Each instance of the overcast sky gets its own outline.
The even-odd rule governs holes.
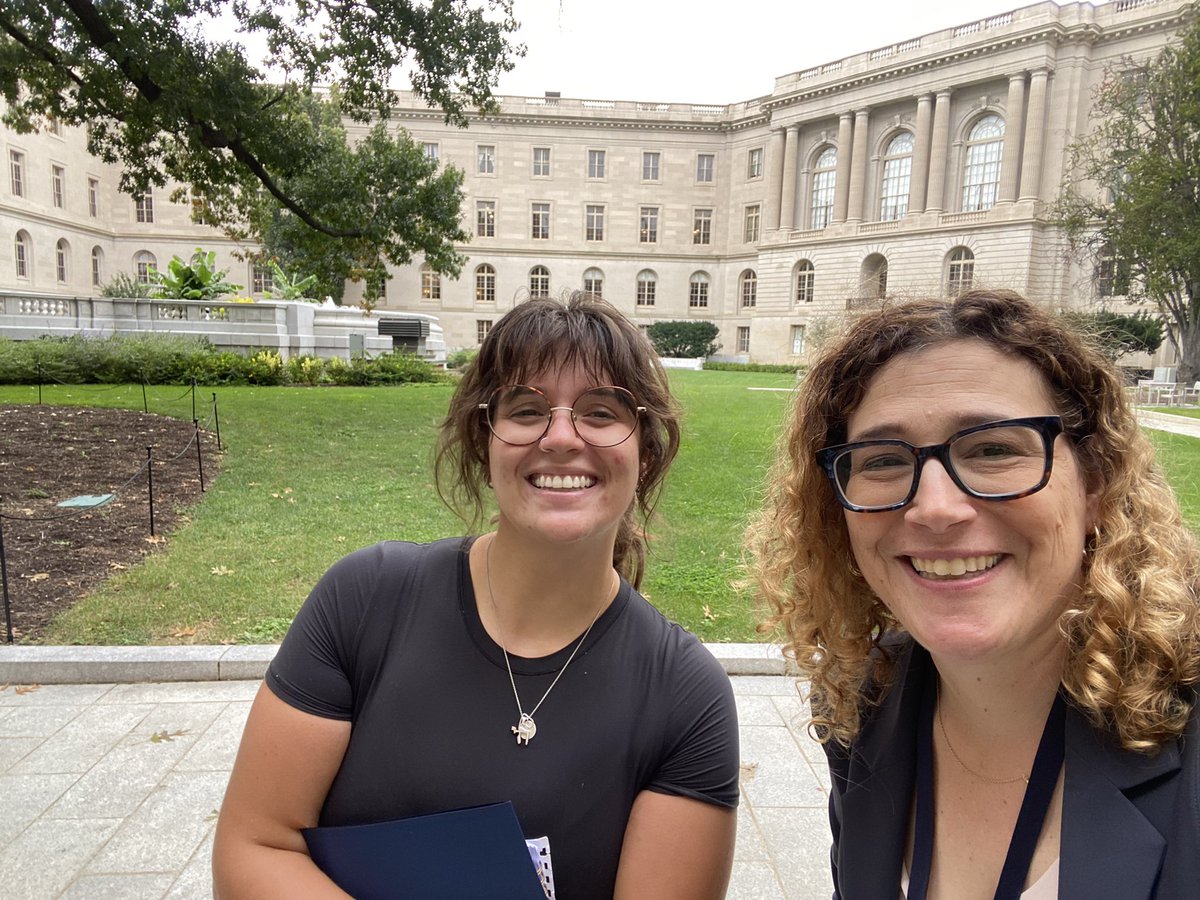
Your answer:
[[[527,45],[527,55],[500,80],[498,94],[540,96],[546,91],[560,91],[563,97],[670,102],[728,103],[751,99],[772,92],[775,77],[936,31],[1021,8],[1029,3],[986,0],[825,0],[807,3],[797,0],[535,0],[514,0],[515,15],[522,25],[518,39]]]

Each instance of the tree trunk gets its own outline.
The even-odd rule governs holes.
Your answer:
[[[1192,321],[1185,328],[1181,328],[1178,335],[1179,347],[1181,356],[1177,371],[1177,382],[1191,386],[1200,380],[1200,323]]]

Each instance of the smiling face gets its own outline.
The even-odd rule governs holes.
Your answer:
[[[553,411],[549,429],[540,440],[521,446],[508,445],[491,434],[489,445],[489,473],[500,513],[500,529],[512,529],[524,538],[551,543],[601,542],[611,551],[620,521],[633,502],[638,481],[640,425],[626,441],[611,447],[594,447],[579,438],[567,409]],[[583,392],[606,384],[576,365],[530,375],[524,379],[529,386],[537,388],[553,407],[572,407]]]
[[[1005,502],[975,499],[959,489],[936,458],[925,463],[914,499],[903,509],[876,513],[846,512],[847,528],[855,559],[869,585],[906,629],[938,659],[1039,659],[1062,644],[1055,622],[1077,591],[1085,539],[1096,517],[1097,493],[1090,493],[1067,436],[1055,440],[1052,476],[1041,492]],[[963,428],[989,421],[1056,414],[1046,380],[1031,364],[974,339],[962,339],[895,357],[874,375],[860,404],[847,419],[847,442],[873,438],[898,438],[916,446],[936,445]]]

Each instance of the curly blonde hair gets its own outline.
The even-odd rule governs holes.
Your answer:
[[[846,441],[847,418],[862,400],[875,373],[894,357],[946,342],[974,338],[1032,364],[1045,379],[1088,484],[1100,487],[1096,530],[1088,539],[1079,600],[1059,619],[1068,654],[1061,682],[1072,701],[1097,727],[1113,732],[1127,749],[1149,752],[1184,731],[1200,676],[1200,559],[1196,539],[1184,525],[1173,493],[1155,464],[1153,449],[1141,431],[1113,365],[1066,323],[1010,291],[971,291],[953,300],[926,300],[885,308],[862,318],[821,353],[799,389],[768,480],[763,510],[747,532],[750,581],[770,611],[764,629],[784,628],[786,651],[811,680],[816,734],[848,745],[859,731],[863,703],[878,703],[889,686],[893,664],[880,642],[885,633],[902,628],[855,567],[843,512],[814,454],[821,448]],[[863,686],[870,681],[881,689],[864,698]]]

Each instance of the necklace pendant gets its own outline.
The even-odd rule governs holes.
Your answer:
[[[522,713],[518,724],[511,727],[511,732],[516,735],[516,743],[528,745],[529,741],[536,735],[537,728],[533,719],[529,714]]]

